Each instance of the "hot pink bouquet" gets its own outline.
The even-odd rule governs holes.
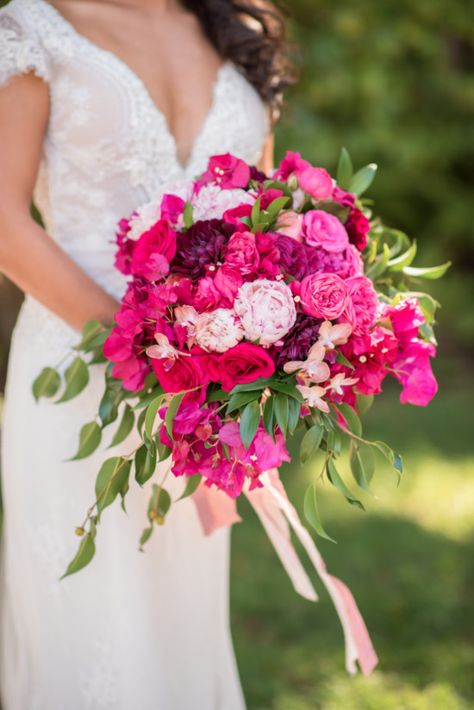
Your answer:
[[[430,364],[436,350],[432,329],[436,303],[430,296],[411,290],[411,282],[441,276],[448,267],[412,268],[417,246],[402,232],[385,227],[361,198],[376,173],[372,164],[354,174],[348,153],[342,151],[336,182],[325,169],[313,166],[296,153],[288,153],[270,178],[232,155],[213,156],[205,173],[190,183],[173,186],[120,222],[117,240],[116,268],[130,278],[112,329],[93,323],[87,324],[75,363],[66,371],[66,388],[76,395],[87,382],[87,366],[106,361],[105,391],[97,420],[83,426],[77,458],[87,456],[99,446],[102,428],[116,422],[115,445],[127,438],[136,422],[139,444],[131,455],[106,459],[97,477],[96,501],[78,532],[82,537],[80,549],[66,573],[76,572],[93,558],[96,526],[103,510],[119,496],[125,499],[132,470],[139,486],[154,477],[158,460],[169,459],[171,474],[188,480],[182,497],[194,495],[198,504],[205,488],[225,492],[214,504],[226,509],[242,493],[248,496],[270,534],[276,510],[283,511],[309,552],[338,605],[344,595],[329,575],[282,489],[275,470],[290,460],[286,441],[298,430],[303,430],[300,445],[302,461],[321,450],[324,460],[323,476],[353,505],[363,505],[338,470],[338,459],[347,441],[355,488],[368,489],[374,470],[374,451],[384,455],[401,475],[403,460],[384,443],[365,440],[360,419],[389,375],[401,384],[400,402],[426,406],[438,389]],[[143,546],[158,523],[163,523],[173,500],[161,482],[153,484]],[[34,383],[35,395],[55,396],[60,382],[59,373],[48,367]],[[317,512],[315,481],[305,495],[305,517],[320,535],[327,537]],[[295,570],[285,557],[283,537],[275,544],[299,591],[311,597],[302,569]]]

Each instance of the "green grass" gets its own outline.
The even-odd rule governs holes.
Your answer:
[[[377,499],[366,499],[368,513],[359,512],[329,490],[323,491],[321,508],[326,528],[338,541],[337,546],[322,540],[316,541],[331,571],[349,584],[362,610],[380,658],[379,669],[369,678],[347,676],[344,671],[343,639],[333,607],[318,579],[314,580],[322,598],[317,605],[301,599],[294,592],[264,534],[248,505],[240,506],[246,524],[233,528],[232,608],[234,641],[249,710],[464,710],[474,707],[474,630],[472,604],[474,581],[474,449],[472,441],[474,419],[470,397],[473,381],[466,376],[466,366],[452,359],[449,366],[439,363],[442,394],[425,410],[399,406],[397,393],[393,387],[367,417],[366,434],[372,438],[384,438],[404,454],[406,471],[399,488],[393,474],[380,461],[375,488]],[[287,468],[283,475],[288,492],[300,511],[305,487],[318,470],[318,461],[302,469],[295,465]]]

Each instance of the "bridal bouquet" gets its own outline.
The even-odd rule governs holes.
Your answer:
[[[102,429],[114,425],[113,446],[123,442],[136,425],[140,443],[131,454],[106,459],[97,475],[96,500],[77,532],[82,538],[79,551],[65,574],[76,572],[88,563],[94,554],[96,527],[103,510],[119,496],[124,502],[132,473],[140,487],[155,476],[157,461],[169,460],[171,474],[187,479],[182,498],[196,493],[204,487],[217,489],[232,499],[271,488],[283,508],[282,489],[271,472],[290,460],[286,443],[300,429],[300,452],[303,463],[320,450],[324,462],[322,474],[351,504],[362,508],[356,489],[369,490],[377,452],[388,459],[398,474],[402,473],[402,458],[385,443],[364,439],[360,417],[371,405],[387,375],[401,383],[401,402],[426,406],[438,389],[429,363],[437,351],[432,328],[437,302],[412,287],[422,278],[439,278],[448,267],[412,268],[417,246],[403,232],[385,227],[362,196],[373,180],[377,166],[369,165],[354,174],[349,154],[342,150],[336,182],[325,169],[313,166],[296,153],[288,153],[270,178],[231,154],[212,157],[204,174],[189,183],[172,186],[118,224],[116,268],[130,278],[112,329],[95,322],[87,324],[73,363],[65,370],[65,400],[79,393],[87,383],[89,366],[107,361],[104,393],[96,420],[83,425],[76,459],[89,455],[100,445]],[[163,523],[173,502],[162,480],[152,483],[147,524],[139,545],[144,545],[157,525]],[[318,534],[328,538],[317,511],[317,479],[308,489],[304,502],[305,516]],[[35,396],[54,396],[60,387],[60,373],[48,367],[34,383]],[[353,480],[351,486],[341,475],[338,461],[347,443]]]

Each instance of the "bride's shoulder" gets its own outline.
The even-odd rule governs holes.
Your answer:
[[[11,0],[8,4],[0,9],[0,85],[6,82],[12,75],[31,71],[48,82],[50,74],[50,59],[43,42],[44,30],[41,12],[41,0]]]

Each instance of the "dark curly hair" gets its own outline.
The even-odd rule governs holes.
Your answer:
[[[294,78],[288,54],[283,14],[272,0],[183,0],[183,5],[197,16],[207,37],[223,58],[230,59],[242,72],[258,92],[263,100],[270,105],[274,119],[277,118],[284,90],[293,83]]]

